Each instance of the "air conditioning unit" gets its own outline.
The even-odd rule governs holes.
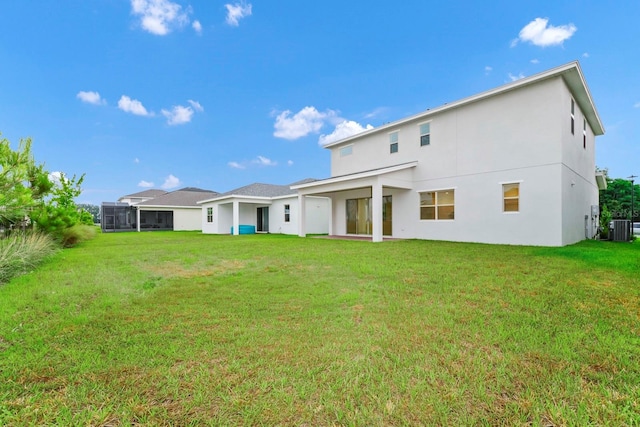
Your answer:
[[[612,220],[613,226],[610,231],[611,240],[621,242],[625,241],[629,241],[631,236],[630,232],[631,226],[630,227],[631,222],[628,220]]]

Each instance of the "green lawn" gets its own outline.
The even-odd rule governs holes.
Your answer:
[[[587,242],[564,248],[534,248],[408,240],[377,243],[273,235],[216,236],[179,232],[105,234],[54,256],[39,269],[0,287],[0,425],[310,425],[537,425],[640,425],[640,243]]]

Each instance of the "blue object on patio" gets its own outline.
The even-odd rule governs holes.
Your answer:
[[[256,232],[255,228],[257,228],[253,225],[239,225],[239,234],[255,234]],[[234,234],[234,229],[232,225],[230,232],[232,234]]]

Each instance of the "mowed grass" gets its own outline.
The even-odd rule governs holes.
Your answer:
[[[408,240],[377,243],[273,235],[219,236],[174,232],[105,234],[54,256],[43,267],[0,287],[0,425],[310,425],[537,425],[640,425],[640,243],[587,242],[564,248],[532,248]]]

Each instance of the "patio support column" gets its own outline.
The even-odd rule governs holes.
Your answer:
[[[377,180],[372,186],[372,242],[379,242],[383,241],[383,228],[382,207],[383,209],[382,197],[383,195],[382,186]]]
[[[331,197],[329,198],[328,199],[328,235],[330,236],[334,235],[333,224],[333,198]]]
[[[299,205],[298,214],[298,233],[299,237],[306,237],[306,198],[303,194],[298,194],[298,207]]]
[[[239,235],[239,203],[236,199],[233,202],[233,214],[232,212],[233,218],[233,235]]]
[[[137,232],[139,232],[141,231],[140,220],[140,208],[138,207],[136,207],[136,226]]]

